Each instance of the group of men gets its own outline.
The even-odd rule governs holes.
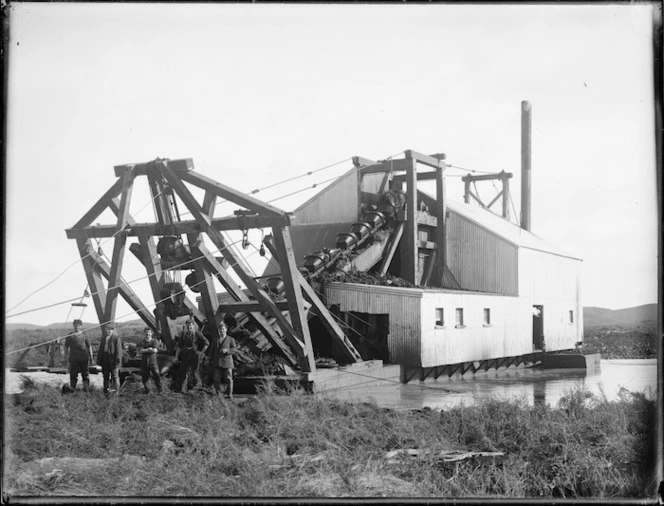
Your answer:
[[[237,345],[234,339],[228,334],[229,324],[228,318],[218,324],[218,338],[212,343],[199,331],[195,329],[194,321],[190,319],[186,321],[184,331],[178,335],[175,341],[175,359],[179,366],[173,384],[173,391],[181,393],[185,379],[189,376],[187,383],[189,390],[197,385],[201,363],[208,359],[208,383],[212,384],[216,393],[221,393],[221,383],[226,385],[225,396],[232,399],[233,389],[233,356],[237,351]],[[94,362],[93,350],[89,339],[83,330],[82,320],[74,320],[74,331],[65,338],[65,359],[69,363],[70,388],[75,390],[80,373],[85,391],[90,385],[88,368],[90,363]],[[97,365],[101,366],[104,393],[108,395],[120,390],[119,369],[122,364],[123,345],[120,336],[116,334],[114,324],[105,324],[97,355]],[[165,346],[159,336],[154,336],[151,328],[145,328],[143,340],[138,344],[138,349],[141,354],[141,377],[145,392],[149,393],[148,381],[152,379],[158,392],[162,392],[161,373],[158,361],[158,352],[165,350]],[[205,355],[209,347],[210,353]]]

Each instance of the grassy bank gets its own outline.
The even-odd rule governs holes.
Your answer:
[[[366,403],[354,404],[296,392],[289,396],[264,395],[230,402],[205,394],[149,396],[134,394],[108,400],[98,393],[62,395],[57,389],[27,381],[24,392],[6,397],[6,450],[4,490],[12,497],[31,495],[275,497],[579,497],[648,497],[652,462],[655,405],[640,395],[624,391],[618,401],[608,402],[583,391],[570,392],[556,408],[528,405],[520,401],[490,401],[443,411],[399,412]],[[132,470],[118,461],[85,473],[53,473],[25,478],[25,463],[47,457],[110,458],[128,454],[145,457],[144,463]],[[500,462],[470,460],[457,463],[441,463],[433,454],[450,449],[505,452]],[[392,464],[385,456],[390,450],[410,448],[428,449],[432,452]]]

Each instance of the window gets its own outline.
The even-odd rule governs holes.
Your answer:
[[[463,308],[456,308],[455,311],[455,326],[458,327],[464,327],[464,325]]]
[[[442,308],[436,308],[435,312],[435,316],[436,320],[435,325],[438,327],[442,327],[445,325],[444,316],[444,309]]]
[[[491,324],[491,315],[490,308],[484,308],[483,313],[484,320],[483,322],[485,326],[490,326]]]
[[[572,324],[574,323],[574,312],[575,311],[571,310],[569,312],[569,323]]]

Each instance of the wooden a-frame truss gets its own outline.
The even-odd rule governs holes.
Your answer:
[[[193,159],[166,160],[158,159],[151,162],[114,166],[117,180],[77,223],[66,231],[67,237],[76,240],[99,322],[110,322],[115,319],[117,299],[119,294],[148,326],[160,332],[167,345],[171,347],[173,341],[161,298],[161,288],[165,282],[165,270],[154,239],[164,236],[186,236],[192,259],[179,268],[195,270],[203,307],[203,312],[188,298],[184,297],[184,305],[200,326],[204,321],[219,322],[225,313],[247,313],[251,321],[265,336],[276,352],[306,374],[315,372],[315,361],[307,320],[307,305],[319,317],[330,335],[336,340],[349,362],[362,361],[360,356],[296,266],[289,230],[291,215],[277,208],[215,181],[193,170]],[[272,234],[268,246],[280,268],[285,287],[285,301],[274,301],[248,271],[246,264],[229,247],[221,231],[238,230],[246,231],[251,228],[272,228]],[[138,241],[128,248],[146,268],[156,308],[153,314],[121,277],[128,237],[136,237]],[[138,224],[128,212],[135,178],[146,176],[154,204],[155,222]],[[230,201],[244,208],[231,217],[214,218],[215,205],[218,198]],[[114,242],[110,265],[95,249],[91,240],[112,237]],[[195,219],[182,221],[173,216],[169,198],[176,195]],[[117,216],[116,225],[91,225],[107,208]],[[215,277],[236,302],[220,304],[214,286]],[[228,272],[231,267],[251,294],[252,298],[239,288]],[[204,200],[199,204],[188,185],[204,190]],[[216,258],[204,243],[205,235],[223,256]],[[208,325],[213,339],[218,336],[217,325]]]

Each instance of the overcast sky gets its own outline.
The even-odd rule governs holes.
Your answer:
[[[652,8],[648,5],[307,5],[11,3],[10,18],[6,190],[6,310],[12,308],[33,291],[62,276],[6,314],[13,314],[82,295],[86,282],[83,269],[78,261],[77,245],[64,234],[115,181],[113,165],[163,158],[193,158],[196,170],[238,190],[249,191],[359,155],[378,160],[411,149],[424,153],[446,152],[449,163],[469,169],[512,172],[513,203],[518,213],[520,200],[520,101],[529,100],[533,107],[532,231],[584,260],[583,304],[616,309],[657,302],[657,227],[652,56]],[[338,175],[353,167],[349,161],[255,195],[267,201]],[[45,324],[66,319],[71,305],[65,305],[10,318],[6,321]],[[139,222],[149,219],[151,208],[148,194],[137,187],[131,207]],[[459,169],[449,169],[449,198],[463,200]],[[310,190],[272,203],[288,211],[313,194]],[[119,319],[135,319],[123,302],[117,306]],[[127,282],[146,274],[128,263]],[[131,286],[149,302],[147,281]],[[89,298],[84,320],[97,321]],[[490,185],[477,187],[485,199],[495,192]],[[111,256],[111,240],[102,247]],[[258,245],[260,233],[250,237]]]

